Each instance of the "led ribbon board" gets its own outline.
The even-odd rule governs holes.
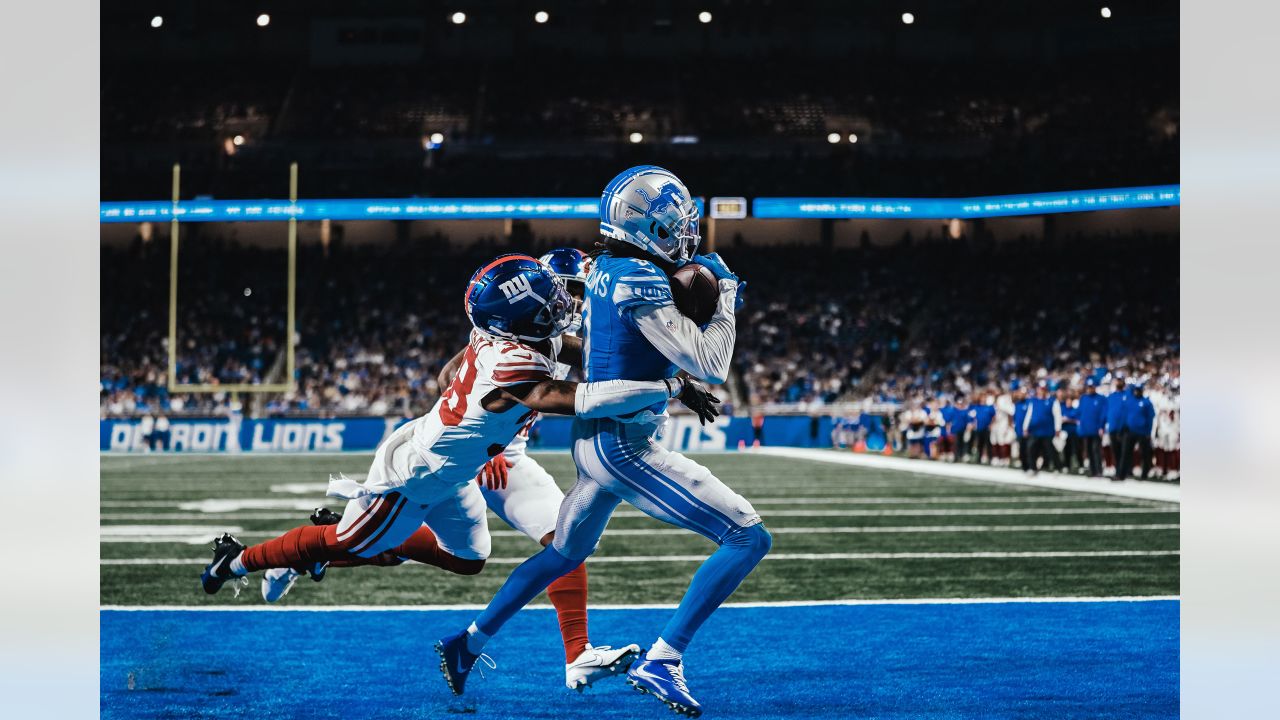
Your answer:
[[[406,198],[402,199],[305,199],[292,203],[286,200],[218,200],[101,202],[100,221],[107,224],[149,221],[218,222],[288,221],[291,216],[299,220],[552,219],[598,219],[598,198],[475,198],[429,199]],[[1176,206],[1180,204],[1180,185],[1159,186],[966,198],[756,198],[752,203],[752,216],[759,218],[914,218],[937,219],[994,217],[1135,208]],[[705,212],[702,199],[697,199],[700,209]]]
[[[176,203],[161,201],[102,202],[100,206],[100,218],[103,223],[169,220],[176,216],[181,222],[215,222],[282,221],[294,216],[301,221],[326,219],[335,220],[512,219],[599,219],[599,198],[495,198],[429,199],[406,198],[402,199],[302,199],[293,204],[286,200],[195,200]]]
[[[1180,185],[1155,186],[963,198],[792,198],[770,197],[756,198],[752,205],[752,217],[787,219],[807,218],[820,219],[881,218],[960,219],[1174,206],[1180,205]]]

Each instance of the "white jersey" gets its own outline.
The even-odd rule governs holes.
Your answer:
[[[450,385],[430,411],[413,422],[411,444],[425,461],[426,468],[437,480],[452,483],[471,482],[481,466],[507,447],[537,413],[518,403],[502,413],[482,408],[482,400],[494,389],[553,379],[558,371],[556,357],[562,345],[558,338],[551,341],[551,357],[528,344],[500,338],[475,330],[458,369]]]

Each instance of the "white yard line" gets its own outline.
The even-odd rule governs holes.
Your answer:
[[[1027,558],[1119,557],[1180,556],[1179,550],[1163,550],[1141,551],[1115,550],[1111,551],[1039,551],[1017,552],[952,552],[854,553],[774,553],[765,556],[764,560],[783,561],[876,560],[925,559],[1002,559]],[[706,554],[688,555],[613,556],[592,557],[589,562],[593,564],[675,562],[700,562],[707,558]],[[99,560],[102,566],[121,566],[200,565],[207,563],[207,558],[186,559],[182,558],[117,558]],[[528,557],[488,558],[488,564],[515,565],[527,561]]]
[[[1024,604],[1061,603],[1115,603],[1180,601],[1180,595],[1161,596],[1061,597],[1026,597],[867,599],[847,599],[802,601],[725,602],[721,608],[784,608],[840,606]],[[254,604],[241,606],[214,605],[210,606],[184,606],[166,605],[142,606],[104,605],[99,608],[104,612],[409,612],[476,611],[484,609],[485,605],[471,604],[439,605],[329,605],[323,606]],[[677,604],[593,604],[589,608],[596,610],[674,610]],[[523,609],[545,611],[554,609],[550,604],[532,604]]]
[[[1052,495],[965,495],[908,497],[902,496],[858,496],[847,493],[828,493],[828,495],[793,495],[785,497],[750,497],[752,505],[960,505],[965,502],[983,506],[987,503],[1056,502],[1127,502],[1113,497],[1080,498],[1076,493],[1056,493]],[[333,499],[316,493],[319,500],[293,500],[289,498],[262,497],[220,498],[209,497],[202,500],[104,500],[99,503],[99,507],[119,507],[124,510],[133,507],[162,507],[166,509],[208,512],[234,512],[245,510],[313,510],[316,504],[335,503]]]
[[[1130,514],[1156,514],[1179,513],[1177,509],[1165,507],[1098,507],[1052,508],[1035,507],[1031,508],[967,508],[933,509],[846,509],[765,510],[762,514],[766,520],[779,517],[870,517],[1009,516],[1085,515]],[[175,520],[211,520],[208,514],[176,513],[101,513],[100,521]],[[273,513],[239,513],[227,516],[226,520],[296,520],[300,523],[306,520],[301,515]],[[640,511],[632,510],[620,510],[613,513],[613,518],[640,518],[651,517]]]
[[[1110,532],[1179,530],[1181,525],[1175,523],[1150,524],[1064,525],[970,525],[914,526],[770,527],[770,533],[815,535],[836,534],[890,534],[1000,532]],[[189,532],[175,533],[166,526],[154,526],[143,532],[123,532],[115,530],[116,526],[110,526],[113,531],[101,533],[100,541],[106,543],[166,544],[171,543],[205,545],[222,532],[231,532],[240,538],[267,538],[279,536],[288,530],[245,531],[232,527],[203,527]],[[687,530],[676,528],[655,528],[651,529],[609,529],[607,536],[695,536]],[[492,537],[526,537],[523,533],[513,530],[490,530]]]
[[[763,447],[749,451],[758,454],[780,457],[939,476],[961,480],[989,482],[1111,495],[1140,499],[1179,503],[1181,498],[1180,485],[1134,480],[1115,482],[1108,479],[1086,478],[1048,473],[1030,476],[1014,469],[948,463],[826,450],[778,447]]]

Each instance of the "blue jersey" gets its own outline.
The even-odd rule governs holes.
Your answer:
[[[597,258],[587,279],[583,313],[584,371],[586,382],[620,379],[653,381],[673,377],[678,369],[643,336],[633,318],[633,312],[644,307],[662,307],[674,305],[667,276],[653,263],[647,260],[602,254]],[[659,414],[665,407],[665,401],[648,408]]]

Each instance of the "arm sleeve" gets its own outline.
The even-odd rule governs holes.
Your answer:
[[[733,308],[738,283],[722,279],[719,283],[720,295],[716,310],[705,329],[701,329],[690,319],[681,314],[673,305],[639,307],[633,313],[633,320],[644,337],[664,356],[680,368],[699,378],[713,384],[725,383],[728,375],[736,337],[736,321]]]
[[[497,359],[492,375],[493,384],[497,387],[508,387],[525,383],[536,382],[554,379],[554,361],[542,354],[521,346],[509,345],[497,350]]]
[[[673,398],[681,392],[683,384],[679,379],[671,379],[655,381],[612,380],[578,384],[575,393],[575,415],[584,418],[600,418],[627,414]]]
[[[1055,433],[1062,431],[1063,420],[1062,411],[1060,403],[1055,400],[1052,406],[1052,410],[1054,421]]]

